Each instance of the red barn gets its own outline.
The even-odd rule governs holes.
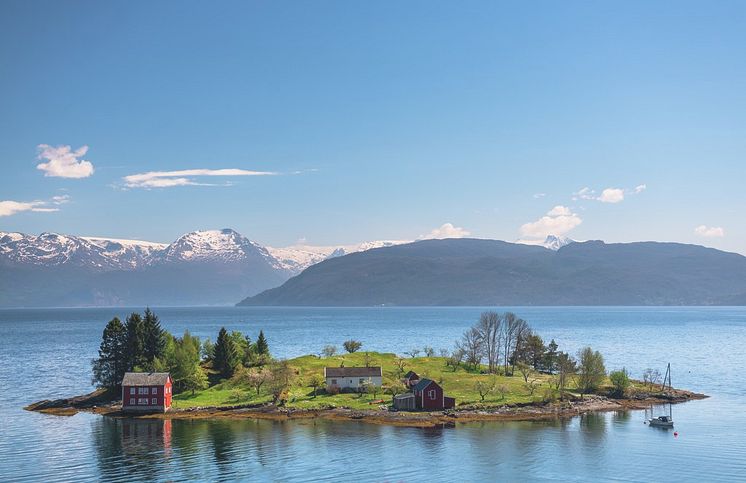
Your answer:
[[[416,385],[420,380],[420,376],[415,372],[410,370],[406,373],[402,379],[402,381],[406,387],[410,389]]]
[[[423,377],[412,389],[415,398],[415,402],[418,409],[431,410],[439,410],[453,408],[455,405],[455,399],[450,397],[446,397],[442,387],[434,381]]]
[[[123,411],[139,412],[165,412],[171,407],[172,397],[172,380],[169,373],[141,373],[129,372],[124,375],[122,382],[122,407]]]

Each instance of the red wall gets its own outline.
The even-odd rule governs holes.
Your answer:
[[[443,390],[437,383],[431,383],[422,391],[416,394],[417,398],[416,399],[419,406],[423,409],[431,409],[435,410],[443,408]],[[434,399],[431,398],[430,391],[434,391]]]
[[[170,377],[165,386],[133,386],[135,394],[130,394],[130,386],[122,386],[122,403],[124,408],[128,407],[147,406],[163,406],[165,400],[165,407],[170,408],[172,401],[172,385]],[[148,387],[148,394],[139,394],[139,387]],[[137,404],[139,398],[148,398],[148,404]],[[153,389],[157,389],[157,393],[152,395]],[[156,404],[151,403],[154,398],[156,399]],[[129,403],[131,399],[134,399],[134,404]]]

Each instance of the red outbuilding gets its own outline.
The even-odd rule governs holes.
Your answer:
[[[449,409],[455,407],[455,399],[450,397],[446,397],[442,387],[434,381],[423,377],[412,389],[415,399],[417,409],[431,410],[436,410]]]
[[[403,384],[410,389],[416,385],[420,380],[420,376],[415,372],[410,370],[406,373],[402,379]]]
[[[172,397],[172,380],[169,373],[141,373],[129,372],[124,375],[122,382],[122,407],[123,411],[135,412],[165,412],[171,407]]]

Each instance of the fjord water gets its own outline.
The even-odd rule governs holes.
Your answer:
[[[95,356],[105,322],[115,315],[123,318],[130,310],[121,308],[0,310],[0,479],[8,481],[174,481],[222,480],[453,481],[611,481],[743,481],[746,476],[746,383],[742,372],[746,361],[746,308],[512,307],[547,340],[554,338],[563,350],[574,352],[585,344],[603,352],[608,369],[626,367],[637,378],[647,366],[663,370],[671,361],[675,386],[710,394],[712,398],[672,406],[678,435],[643,425],[644,411],[591,414],[563,420],[540,422],[496,422],[459,425],[454,429],[432,430],[378,426],[358,422],[225,420],[219,421],[166,421],[116,420],[88,414],[60,417],[22,411],[21,407],[35,400],[74,395],[90,390],[90,359]],[[214,338],[221,325],[255,335],[263,328],[275,357],[291,357],[319,350],[326,344],[340,345],[347,338],[361,339],[368,350],[399,352],[422,347],[449,348],[464,329],[475,321],[483,308],[157,308],[163,326],[176,335],[188,328],[194,335]]]

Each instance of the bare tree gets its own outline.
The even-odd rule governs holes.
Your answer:
[[[532,367],[524,362],[517,362],[516,366],[524,379],[524,383],[528,383],[529,376],[534,372]]]
[[[398,372],[400,376],[403,375],[407,362],[405,358],[397,357],[395,361],[396,367],[397,365]]]
[[[326,345],[322,351],[323,355],[328,358],[329,357],[333,357],[337,352],[337,347],[332,345]]]
[[[456,348],[450,355],[446,361],[446,366],[452,366],[454,373],[458,367],[461,363],[464,357],[464,353],[462,349]]]
[[[481,337],[479,332],[476,328],[472,328],[465,331],[461,340],[457,344],[457,349],[463,353],[467,363],[473,365],[474,369],[476,370],[482,359],[483,349]]]
[[[576,362],[571,356],[563,352],[559,352],[557,359],[557,367],[556,386],[560,393],[560,399],[564,401],[564,395],[569,379],[576,371]]]
[[[506,395],[509,391],[509,390],[508,386],[504,385],[498,385],[496,389],[497,391],[500,395],[500,400],[504,400]]]
[[[535,391],[541,384],[539,379],[533,379],[529,380],[526,380],[525,384],[524,385],[529,393],[530,397],[534,395]]]
[[[474,388],[479,394],[482,402],[484,401],[486,396],[490,394],[495,390],[496,386],[496,382],[492,377],[488,380],[480,380],[476,382]]]
[[[486,356],[488,364],[488,372],[495,373],[499,364],[500,356],[500,340],[501,328],[503,321],[503,317],[494,311],[488,311],[482,313],[476,327],[477,332],[481,341],[483,351]]]
[[[403,353],[406,355],[407,355],[412,358],[416,358],[420,353],[421,352],[420,349],[412,349],[411,351],[405,352]]]
[[[442,348],[439,351],[440,357],[445,358],[449,357],[449,353],[448,349]]]
[[[425,357],[433,357],[435,353],[435,350],[430,346],[425,346],[423,349],[423,351],[425,355]]]

